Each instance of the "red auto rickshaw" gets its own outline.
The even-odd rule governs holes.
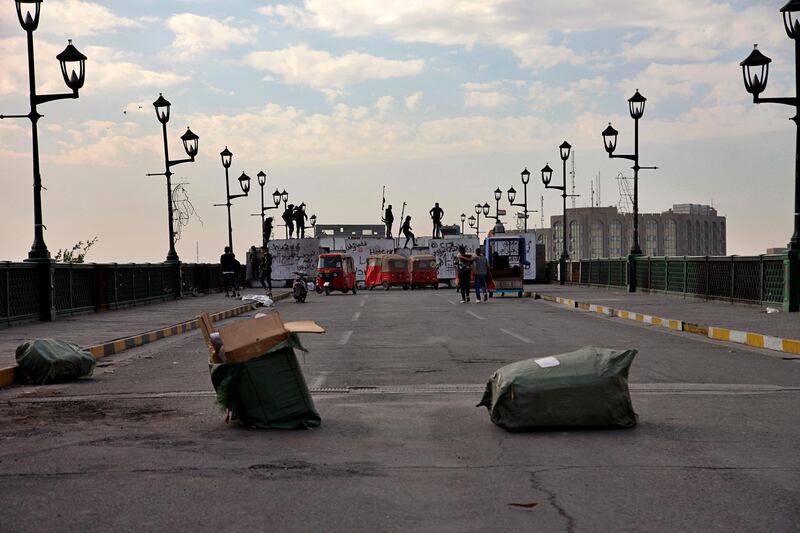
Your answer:
[[[319,255],[315,287],[317,293],[329,295],[332,290],[338,290],[344,293],[351,291],[356,295],[356,277],[353,259],[351,256],[339,253],[327,253]]]
[[[425,255],[411,256],[409,259],[409,264],[410,284],[412,289],[428,286],[438,289],[439,284],[438,275],[438,263],[434,255]]]
[[[386,290],[393,286],[400,286],[405,290],[409,289],[410,285],[409,261],[407,257],[393,254],[382,254],[368,257],[365,284],[367,288],[371,290],[376,286],[382,286]]]

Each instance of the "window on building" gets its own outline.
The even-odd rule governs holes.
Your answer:
[[[700,221],[695,221],[694,228],[694,233],[695,251],[696,255],[706,255],[707,253],[705,244],[703,241],[703,236],[702,229]]]
[[[563,227],[561,222],[555,222],[553,225],[553,236],[551,251],[552,249],[552,256],[553,260],[559,257],[562,249],[563,243]]]
[[[582,232],[581,225],[576,221],[572,221],[569,223],[568,242],[568,247],[570,258],[575,259],[579,259],[583,257],[582,252]]]
[[[649,256],[654,256],[658,255],[658,221],[651,219],[646,221],[645,228],[645,246],[644,253]]]
[[[625,243],[625,247],[622,253],[627,253],[627,251],[631,250],[633,246],[633,235],[634,231],[633,224],[631,223],[626,225]]]
[[[711,249],[711,245],[710,230],[708,221],[705,221],[703,225],[704,226],[703,241],[704,246],[706,255],[713,255],[714,251]]]
[[[612,221],[609,225],[608,234],[609,232],[609,256],[614,258],[622,256],[621,240],[622,232],[622,224],[618,221]]]
[[[714,255],[721,255],[719,249],[719,243],[718,226],[716,222],[712,222],[711,237],[712,238],[711,245],[711,253]]]
[[[604,223],[597,221],[591,224],[591,258],[598,258],[603,257],[604,227]]]
[[[686,251],[687,255],[695,255],[695,250],[694,243],[692,233],[692,224],[690,220],[686,220]]]
[[[677,256],[677,223],[673,220],[670,219],[665,222],[664,229],[664,255],[669,256]]]

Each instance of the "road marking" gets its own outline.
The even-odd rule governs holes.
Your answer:
[[[448,299],[447,301],[452,305],[457,305],[456,302],[453,301]]]
[[[311,389],[317,389],[321,388],[324,384],[329,373],[328,371],[323,371],[311,381],[307,386]]]
[[[359,312],[355,312],[352,318],[352,319],[353,322],[357,322],[360,318],[361,313]]]
[[[338,342],[339,345],[345,345],[349,342],[351,335],[352,337],[353,332],[352,330],[348,330],[343,333],[342,337]]]
[[[478,315],[471,311],[467,311],[467,313],[480,320],[487,320],[487,319]]]
[[[366,303],[366,300],[362,300],[359,305],[359,307],[364,307]]]
[[[506,329],[500,327],[500,331],[521,341],[528,344],[532,344],[533,342],[529,339]]]

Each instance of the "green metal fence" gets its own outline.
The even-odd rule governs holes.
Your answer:
[[[784,299],[784,257],[779,255],[763,255],[750,257],[731,256],[723,257],[640,257],[636,259],[636,290],[648,292],[670,294],[748,303],[769,304],[781,304]],[[628,286],[628,258],[613,259],[594,259],[568,262],[566,276],[568,283],[584,285],[623,288]],[[548,263],[548,277],[551,282],[557,282],[558,262]]]
[[[52,302],[56,316],[66,316],[94,311],[132,306],[173,299],[180,293],[205,292],[221,289],[222,285],[221,268],[215,264],[69,264],[53,263],[48,266],[34,263],[0,262],[0,324],[37,319],[45,315],[43,308],[49,300],[44,293],[52,282]]]

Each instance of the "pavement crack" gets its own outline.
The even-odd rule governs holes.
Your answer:
[[[548,502],[566,522],[566,529],[567,533],[574,533],[576,525],[576,521],[558,501],[557,494],[553,491],[544,487],[543,482],[538,478],[539,474],[545,472],[546,471],[540,471],[530,472],[530,482],[533,489],[546,495]]]

